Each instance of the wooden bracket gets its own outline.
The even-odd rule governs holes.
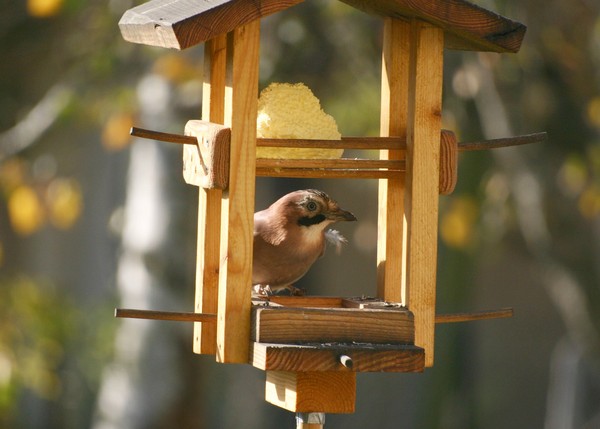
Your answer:
[[[194,137],[198,140],[196,145],[184,144],[183,161],[183,176],[186,183],[208,189],[226,189],[228,185],[229,173],[229,150],[231,135],[231,129],[222,125],[199,120],[189,120],[185,127],[185,135]]]

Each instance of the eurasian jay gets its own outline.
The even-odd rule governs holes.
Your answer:
[[[323,191],[310,189],[296,191],[285,195],[266,209],[254,214],[254,231],[252,283],[256,293],[266,294],[288,288],[294,295],[302,292],[292,284],[303,277],[315,261],[324,254],[327,240],[339,249],[346,239],[335,230],[326,230],[327,226],[338,221],[357,221],[356,217],[350,212],[344,210]]]

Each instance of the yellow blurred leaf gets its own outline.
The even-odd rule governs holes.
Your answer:
[[[588,173],[586,164],[580,155],[572,155],[568,156],[558,172],[558,184],[565,194],[570,195],[579,195],[583,190],[588,180]]]
[[[590,165],[592,173],[596,176],[600,176],[600,144],[597,140],[596,142],[589,144],[586,148],[586,158]]]
[[[133,125],[133,116],[129,113],[116,113],[109,118],[105,124],[102,134],[102,142],[104,147],[110,150],[121,150],[131,143],[130,129]]]
[[[454,198],[451,202],[449,209],[443,213],[440,223],[440,234],[442,239],[448,246],[458,248],[464,248],[472,244],[474,237],[474,228],[479,212],[477,204],[472,197],[462,196]]]
[[[63,0],[27,0],[27,10],[30,15],[34,17],[40,18],[44,18],[56,15],[61,9],[63,5]]]
[[[589,122],[595,127],[600,128],[600,96],[596,96],[589,101],[587,107],[587,117]]]
[[[30,186],[24,185],[20,185],[9,194],[8,205],[8,211],[11,224],[14,230],[18,233],[24,235],[29,235],[35,232],[43,225],[45,218],[44,210],[37,193]]]
[[[195,66],[189,59],[178,53],[179,54],[174,54],[162,55],[156,60],[153,68],[155,72],[171,82],[180,83],[192,79],[197,79],[201,78],[202,72],[202,68]]]
[[[9,192],[23,183],[25,175],[25,164],[22,159],[15,157],[7,160],[0,165],[0,186],[5,192]]]
[[[71,228],[80,216],[83,204],[81,190],[79,185],[75,180],[60,178],[52,181],[48,189],[47,196],[47,201],[50,217],[52,224],[59,228],[64,229]]]
[[[585,217],[589,219],[596,217],[600,214],[600,185],[592,184],[585,189],[581,194],[579,198],[578,205],[579,210],[581,214]]]

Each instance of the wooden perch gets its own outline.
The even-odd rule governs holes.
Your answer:
[[[197,138],[193,136],[183,135],[178,134],[155,131],[141,128],[137,127],[132,127],[130,130],[130,135],[136,137],[173,143],[180,144],[197,144]]]
[[[374,150],[385,149],[406,150],[406,140],[399,137],[343,137],[339,140],[303,139],[275,139],[257,138],[257,147],[304,148],[345,149],[357,149]],[[458,151],[461,152],[494,149],[520,145],[545,142],[547,138],[547,132],[535,133],[512,137],[458,143]],[[197,138],[192,136],[161,132],[135,127],[131,127],[130,135],[137,137],[179,144],[197,144]]]
[[[184,178],[187,183],[207,189],[226,189],[228,185],[230,129],[221,125],[193,119],[186,124],[186,135],[159,132],[133,127],[130,135],[184,145]],[[400,177],[406,170],[405,160],[379,160],[350,158],[334,159],[285,159],[257,158],[256,163],[256,175],[264,177],[317,178],[391,179]],[[538,133],[506,138],[469,142],[457,142],[454,133],[442,129],[440,144],[439,193],[445,195],[452,193],[457,182],[458,166],[457,152],[492,149],[541,142],[546,139],[546,133]],[[400,157],[405,156],[406,140],[399,137],[343,137],[339,140],[281,139],[257,139],[257,147],[374,150],[386,149],[398,151]]]
[[[205,322],[212,323],[216,322],[216,314],[181,312],[174,312],[134,309],[115,309],[115,317],[122,318],[132,318],[156,320],[173,321],[196,322]]]
[[[437,314],[435,318],[435,324],[444,323],[454,323],[471,321],[495,319],[500,318],[508,318],[513,317],[514,311],[511,307],[498,310],[463,313],[445,314]]]
[[[494,139],[488,140],[468,142],[458,142],[458,152],[469,151],[484,150],[501,148],[520,145],[545,142],[547,139],[547,132],[538,132],[540,133],[535,133],[512,137]]]
[[[132,309],[123,309],[119,308],[115,310],[115,317],[122,318],[133,318],[155,320],[212,323],[216,322],[216,314],[208,313],[176,312]],[[439,314],[435,316],[435,324],[448,323],[452,323],[503,318],[509,318],[513,316],[514,312],[513,308],[504,308],[499,310],[445,314]],[[333,308],[344,305],[345,298],[335,298],[323,297],[325,308]],[[334,312],[325,312],[321,311],[320,314],[332,315],[337,321],[344,320],[344,316]],[[291,304],[285,307],[277,307],[281,309],[290,308],[302,308],[301,305],[314,306],[310,301],[305,304]],[[293,319],[294,314],[298,313],[284,311],[276,316],[285,319],[289,316]],[[363,321],[373,317],[372,312],[362,317],[353,317],[354,320],[362,319]],[[286,302],[287,297],[282,296],[275,299],[276,302],[281,301]],[[315,302],[319,302],[319,297],[309,297]],[[368,338],[361,334],[361,340],[365,342]],[[397,317],[404,324],[404,319],[401,315]],[[336,326],[335,330],[346,329],[342,327]],[[275,342],[273,338],[268,338],[269,342]],[[296,298],[291,296],[290,300],[294,300]],[[302,317],[308,317],[309,312]],[[308,341],[314,341],[313,337]],[[362,308],[357,306],[356,309]],[[306,337],[306,333],[302,336]]]

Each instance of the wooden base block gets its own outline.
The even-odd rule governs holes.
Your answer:
[[[356,374],[352,372],[299,372],[277,371],[267,371],[265,400],[272,404],[293,412],[353,413],[355,409],[356,385]]]

